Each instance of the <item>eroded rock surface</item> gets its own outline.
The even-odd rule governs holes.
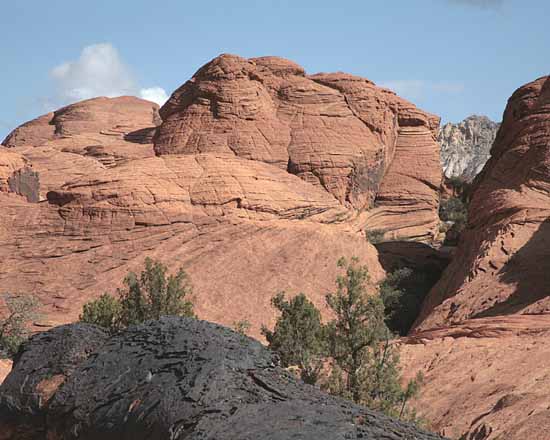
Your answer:
[[[518,89],[510,98],[488,162],[476,179],[471,194],[468,224],[453,259],[429,295],[415,329],[402,347],[403,370],[410,375],[420,369],[425,372],[425,384],[416,405],[420,413],[433,423],[433,428],[450,437],[465,440],[546,440],[549,432],[550,381],[544,367],[550,358],[550,347],[547,341],[550,333],[550,193],[550,77],[543,77]]]
[[[28,122],[17,128],[9,134],[3,143],[13,153],[18,153],[25,157],[35,172],[39,174],[40,184],[39,200],[44,200],[48,191],[62,187],[65,183],[87,176],[93,176],[103,170],[131,160],[154,156],[152,137],[156,128],[160,121],[157,104],[130,96],[115,98],[95,98],[73,104]]]
[[[419,396],[413,403],[419,414],[429,421],[432,430],[453,439],[470,440],[547,440],[550,427],[550,378],[545,367],[550,359],[550,315],[515,315],[500,317],[478,318],[447,327],[419,332],[406,339],[401,346],[401,358],[406,379],[412,379],[418,370],[424,373],[424,383]]]
[[[491,158],[476,180],[469,206],[468,224],[454,258],[440,281],[431,292],[418,323],[418,328],[426,329],[472,318],[527,313],[540,313],[550,311],[550,142],[550,77],[543,77],[518,89],[509,100],[502,124],[491,152]]]
[[[492,121],[487,116],[481,116],[473,115],[458,123],[448,123],[442,126],[437,137],[441,147],[441,162],[446,178],[460,178],[466,181],[472,181],[483,168],[490,156],[490,151],[500,124]]]
[[[425,440],[440,438],[348,402],[331,397],[295,379],[291,374],[277,366],[277,358],[258,342],[219,326],[203,321],[171,317],[146,323],[106,340],[101,330],[80,324],[64,326],[32,338],[14,364],[14,369],[0,388],[0,436],[1,440],[32,439],[116,439],[125,438],[154,440],[171,439],[281,439],[298,438],[310,440],[358,439],[363,438],[398,440],[406,439]],[[59,354],[63,348],[69,349],[71,354]]]
[[[182,265],[194,281],[196,309],[200,317],[228,325],[245,318],[252,323],[251,335],[259,336],[261,324],[272,325],[276,316],[269,299],[280,290],[305,293],[324,311],[326,294],[334,288],[338,258],[357,256],[369,267],[373,284],[384,276],[375,248],[364,240],[365,228],[385,229],[388,235],[430,240],[438,225],[439,150],[435,138],[439,120],[370,81],[342,73],[307,75],[297,64],[275,57],[249,59],[224,54],[207,64],[176,92],[159,112],[155,104],[135,98],[98,98],[71,105],[21,126],[8,136],[0,150],[0,281],[4,290],[35,293],[44,304],[41,325],[61,324],[77,319],[83,303],[119,286],[129,270],[140,271],[146,256],[163,261],[172,271]]]
[[[163,121],[155,138],[155,149],[159,155],[212,153],[233,155],[240,158],[264,162],[297,176],[314,186],[322,188],[342,204],[357,211],[377,207],[371,213],[367,227],[386,230],[392,237],[431,239],[437,227],[438,187],[442,179],[437,155],[438,146],[434,138],[439,122],[439,118],[421,111],[389,90],[379,88],[366,79],[342,73],[307,75],[301,67],[289,61],[275,57],[247,59],[231,55],[222,55],[200,69],[191,80],[175,91],[160,111]]]

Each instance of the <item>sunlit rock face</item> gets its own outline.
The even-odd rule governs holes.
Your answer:
[[[549,77],[543,77],[518,89],[508,101],[503,122],[491,151],[491,157],[475,181],[469,205],[468,223],[453,260],[425,302],[422,315],[418,321],[419,327],[427,328],[475,317],[550,311],[550,245],[550,81]]]
[[[424,387],[416,406],[431,423],[434,429],[452,438],[494,440],[547,439],[550,428],[550,380],[543,366],[550,362],[550,154],[550,77],[543,77],[518,89],[510,98],[488,162],[473,183],[467,226],[451,262],[424,302],[423,309],[409,338],[405,339],[401,352],[406,376],[422,371],[425,377]]]
[[[365,229],[383,229],[389,237],[429,241],[437,232],[440,181],[439,147],[435,139],[440,120],[368,80],[343,73],[307,75],[298,64],[277,57],[247,58],[223,54],[203,66],[192,78],[175,91],[161,110],[155,103],[131,97],[97,98],[73,104],[21,125],[8,136],[0,150],[0,282],[7,291],[35,293],[43,304],[41,326],[70,322],[78,318],[83,303],[119,287],[128,271],[140,271],[146,256],[163,261],[171,271],[183,266],[194,282],[196,312],[203,318],[229,325],[244,318],[251,322],[251,334],[259,337],[261,324],[273,325],[276,315],[269,301],[278,291],[303,292],[324,312],[326,293],[333,289],[339,257],[358,256],[369,268],[373,285],[384,276],[376,250],[365,238]]]
[[[441,164],[446,178],[460,178],[470,182],[480,172],[490,156],[490,151],[500,124],[492,121],[488,117],[472,115],[459,123],[448,123],[442,126],[438,135],[438,139],[441,149]]]

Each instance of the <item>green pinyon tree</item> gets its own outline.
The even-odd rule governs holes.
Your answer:
[[[272,298],[272,304],[281,314],[272,332],[263,325],[262,333],[266,338],[271,349],[277,352],[280,356],[282,364],[286,367],[295,366],[299,368],[302,379],[307,383],[314,384],[318,379],[323,365],[324,351],[323,327],[319,310],[301,293],[289,300],[285,300],[285,294],[281,292]]]
[[[327,387],[331,392],[369,407],[393,415],[404,414],[406,403],[418,389],[418,381],[413,381],[403,390],[400,383],[399,354],[395,345],[391,340],[393,336],[385,324],[386,318],[384,305],[380,296],[367,293],[369,274],[366,266],[360,266],[358,259],[354,258],[349,262],[342,258],[337,265],[344,270],[344,274],[337,277],[337,291],[326,296],[327,304],[334,314],[334,318],[327,326],[326,334],[329,354],[333,361],[333,367]]]
[[[192,294],[192,286],[189,278],[182,268],[174,275],[167,275],[167,267],[161,263],[147,258],[145,262],[145,267],[139,277],[131,271],[125,278],[123,288],[117,290],[117,298],[104,294],[96,300],[86,304],[80,317],[81,321],[102,326],[113,332],[150,319],[158,319],[164,315],[195,317],[191,300]]]
[[[326,296],[326,302],[334,318],[326,325],[322,325],[320,313],[302,293],[288,301],[282,292],[272,299],[272,303],[281,313],[272,332],[264,327],[262,331],[268,341],[270,348],[279,353],[284,366],[298,366],[305,382],[314,383],[321,379],[322,386],[332,393],[394,416],[410,419],[415,415],[406,409],[406,404],[417,392],[421,380],[410,381],[403,389],[400,382],[399,355],[391,333],[386,324],[385,306],[378,294],[368,292],[369,274],[366,267],[359,265],[357,258],[348,261],[342,258],[337,264],[345,272],[336,278],[336,291]],[[329,366],[329,377],[323,377],[323,366]]]

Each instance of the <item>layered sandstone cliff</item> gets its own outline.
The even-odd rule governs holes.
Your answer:
[[[550,77],[543,77],[518,89],[510,98],[488,162],[475,181],[470,204],[468,225],[452,261],[428,296],[414,331],[402,344],[402,357],[407,374],[424,371],[425,383],[417,406],[421,414],[431,421],[433,429],[450,437],[465,440],[544,440],[548,438],[550,414],[550,379],[545,369],[550,356],[550,238]]]
[[[155,150],[160,155],[214,153],[263,162],[299,177],[315,187],[322,188],[342,205],[356,212],[370,210],[366,226],[372,229],[383,229],[389,237],[431,240],[437,229],[438,186],[441,180],[441,173],[436,154],[438,146],[434,139],[440,119],[419,110],[412,104],[398,97],[391,91],[379,88],[368,80],[343,73],[307,75],[301,67],[289,61],[274,57],[257,58],[249,60],[224,54],[200,69],[194,77],[175,92],[161,110],[162,121],[155,138]]]
[[[491,152],[491,158],[476,180],[469,208],[468,224],[454,259],[442,278],[432,291],[416,327],[424,329],[476,317],[534,313],[550,311],[550,261],[549,256],[550,224],[548,220],[550,216],[550,82],[547,76],[519,88],[510,99],[504,115],[504,119]]]
[[[252,334],[259,335],[260,324],[272,324],[275,316],[269,301],[277,291],[304,292],[322,309],[325,295],[333,287],[337,271],[336,262],[340,256],[358,256],[370,269],[373,283],[384,275],[375,248],[364,239],[364,228],[385,229],[388,235],[430,240],[438,224],[439,150],[434,138],[439,120],[367,80],[344,74],[306,75],[301,67],[287,60],[272,57],[249,59],[224,54],[201,68],[193,78],[178,89],[160,111],[152,103],[134,98],[98,98],[71,105],[21,126],[9,135],[0,151],[0,249],[2,290],[36,294],[44,304],[44,318],[37,324],[48,325],[76,320],[84,302],[120,285],[128,270],[139,270],[146,256],[159,259],[173,269],[183,265],[194,281],[198,316],[229,325],[242,318],[252,322]]]

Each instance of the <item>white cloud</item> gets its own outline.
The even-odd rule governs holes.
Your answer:
[[[160,87],[153,87],[149,88],[144,88],[140,90],[139,95],[142,99],[148,100],[156,103],[162,106],[168,99],[168,95],[164,89]]]
[[[439,93],[448,94],[456,94],[464,91],[464,84],[459,82],[447,81],[435,81],[413,80],[392,80],[388,81],[384,81],[378,84],[379,86],[387,88],[393,91],[399,95],[410,100],[415,100],[423,97],[427,94]]]
[[[117,50],[109,43],[91,45],[84,48],[78,60],[63,63],[52,69],[51,75],[57,83],[61,98],[70,101],[86,99],[98,96],[104,96],[111,97],[131,94],[136,90],[136,85],[130,70],[122,61]]]
[[[113,97],[125,95],[136,95],[158,103],[166,101],[167,97],[166,92],[161,87],[139,88],[130,68],[125,64],[116,48],[111,43],[102,43],[88,46],[83,49],[78,59],[73,61],[65,62],[53,68],[50,73],[57,86],[58,100],[64,104],[94,97],[101,96]]]

